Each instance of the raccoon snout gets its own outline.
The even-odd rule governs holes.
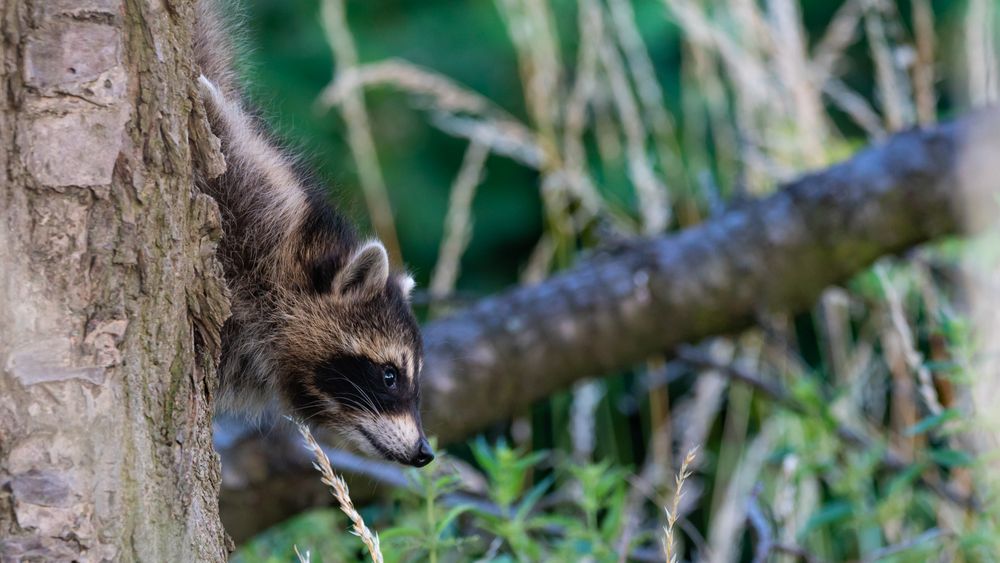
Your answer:
[[[436,457],[429,443],[426,438],[421,438],[416,452],[409,461],[409,464],[415,467],[423,467],[430,463]]]

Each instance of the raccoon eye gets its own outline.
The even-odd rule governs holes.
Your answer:
[[[398,376],[398,372],[396,368],[392,366],[385,366],[383,373],[383,379],[384,383],[387,387],[391,389],[395,388]]]

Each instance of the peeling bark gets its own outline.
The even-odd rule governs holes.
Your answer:
[[[219,329],[229,310],[214,250],[221,233],[214,201],[194,191],[193,177],[196,160],[207,173],[218,173],[220,164],[195,91],[191,49],[192,5],[181,0],[10,0],[1,4],[3,93],[0,97],[0,283],[0,561],[69,560],[221,561],[227,557],[227,541],[218,518],[219,462],[212,448],[210,425]]]

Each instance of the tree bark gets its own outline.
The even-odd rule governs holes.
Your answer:
[[[0,324],[0,560],[223,561],[228,545],[218,517],[219,462],[211,443],[211,407],[219,329],[229,310],[213,248],[221,233],[213,200],[194,191],[193,177],[196,160],[208,175],[222,168],[198,100],[191,51],[192,3],[184,0],[8,0],[0,4],[3,34],[0,50],[3,84],[0,109]]]
[[[736,207],[701,225],[673,235],[630,242],[613,251],[595,256],[540,284],[515,288],[424,326],[426,360],[422,380],[423,416],[428,432],[446,443],[460,440],[585,377],[613,373],[683,344],[748,328],[762,312],[803,310],[813,304],[824,288],[847,280],[882,256],[900,253],[930,240],[995,221],[1000,180],[1000,111],[984,112],[933,129],[908,131],[862,152],[846,162],[799,179],[769,197]],[[220,450],[224,460],[223,516],[242,537],[321,497],[319,489],[308,485],[308,458],[288,453],[299,447],[294,435],[276,431],[265,440],[258,434],[230,430]],[[248,504],[266,496],[276,509],[268,514],[248,513]],[[299,482],[290,494],[288,483]]]

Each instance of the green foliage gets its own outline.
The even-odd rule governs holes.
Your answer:
[[[460,504],[450,507],[442,502],[442,497],[455,492],[459,488],[460,479],[455,475],[419,471],[411,469],[406,472],[413,489],[401,491],[398,495],[401,509],[395,519],[395,525],[380,535],[388,561],[431,561],[452,560],[456,555],[465,552],[464,548],[471,540],[463,538],[458,534],[457,519],[473,508],[467,504]]]
[[[609,462],[583,463],[541,452],[526,454],[501,442],[492,447],[480,439],[473,443],[474,454],[486,478],[486,497],[461,493],[462,481],[457,473],[443,469],[452,465],[446,456],[435,471],[406,470],[411,486],[397,491],[389,520],[371,519],[378,527],[386,562],[491,560],[496,561],[618,561],[621,549],[658,552],[660,525],[626,531],[625,507],[629,488],[628,471]],[[835,560],[851,557],[857,550],[873,552],[887,545],[880,531],[883,522],[900,521],[934,531],[934,497],[917,486],[918,478],[937,463],[943,467],[954,467],[953,452],[932,454],[933,461],[918,463],[885,479],[878,475],[879,448],[851,453],[833,463],[814,454],[815,437],[807,433],[785,445],[779,457],[802,455],[802,464],[791,479],[804,482],[821,477],[831,489],[827,500],[814,508],[796,535],[801,545],[814,548],[824,545]],[[360,541],[348,532],[347,519],[334,508],[306,513],[268,531],[239,549],[233,560],[239,563],[291,561],[294,547],[311,552],[313,562],[350,561],[365,555]],[[955,537],[935,532],[885,560],[916,561],[945,545],[964,554],[968,561],[988,561],[984,554],[997,553],[996,520],[988,518],[973,521],[971,529]],[[766,478],[769,488],[776,483]]]
[[[318,509],[301,514],[255,538],[241,547],[233,556],[232,563],[285,563],[295,560],[294,550],[297,546],[301,553],[310,552],[312,563],[337,563],[354,561],[364,548],[359,539],[345,531],[349,525],[346,517],[340,511],[331,509]]]
[[[457,494],[461,481],[456,474],[445,471],[406,470],[411,487],[397,491],[391,523],[378,532],[386,562],[474,560],[485,557],[498,561],[577,560],[590,557],[595,561],[616,561],[624,527],[623,509],[627,492],[627,472],[606,462],[581,464],[567,460],[555,465],[552,475],[535,481],[532,476],[549,456],[541,452],[525,454],[502,444],[493,447],[480,440],[473,447],[482,465],[488,485],[486,498]],[[240,563],[287,561],[295,546],[310,550],[314,561],[343,561],[362,552],[359,540],[347,532],[346,518],[335,509],[312,511],[271,530],[240,549],[233,560]],[[634,547],[651,536],[639,532],[626,547]],[[554,487],[569,494],[552,495]],[[448,458],[435,462],[447,468]]]

